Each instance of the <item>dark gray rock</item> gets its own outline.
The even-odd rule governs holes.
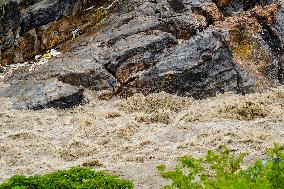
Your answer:
[[[18,1],[20,6],[24,8],[35,4],[36,3],[40,2],[42,0],[20,0]]]
[[[181,14],[183,15],[178,15],[171,17],[163,19],[164,24],[163,31],[168,32],[172,34],[177,38],[186,40],[190,38],[195,35],[196,35],[197,32],[201,31],[206,28],[207,24],[206,19],[205,17],[201,15],[191,14]]]
[[[269,5],[273,3],[277,2],[277,0],[232,0],[228,1],[220,0],[215,0],[214,3],[215,1],[217,5],[222,11],[225,16],[231,16],[240,15],[242,12],[247,11],[252,9],[256,6],[258,5],[261,6]]]
[[[267,43],[274,58],[277,62],[277,70],[278,68],[277,78],[280,84],[284,84],[284,53],[283,44],[280,38],[277,34],[271,27],[264,23],[262,23],[263,30],[262,31],[261,36],[266,43]]]
[[[93,14],[85,10],[90,6],[94,6],[94,9],[105,4],[109,3],[109,1],[65,0],[5,0],[0,2],[0,65],[5,65],[23,62],[27,60],[30,60],[36,55],[52,48],[57,45],[73,38],[72,32],[78,28],[78,22],[83,27],[91,27],[100,21],[92,18],[87,20],[81,15],[85,13]],[[33,40],[29,36],[31,32],[33,33]],[[99,14],[95,10],[93,15]],[[99,20],[101,18],[97,15]]]
[[[0,5],[0,18],[1,16],[0,25],[0,50],[3,48],[9,48],[9,47],[14,40],[16,36],[19,32],[19,26],[21,22],[21,17],[20,8],[17,2],[15,1],[10,1],[5,4],[2,5],[2,8]]]
[[[0,25],[1,55],[0,64],[7,64],[17,61],[21,62],[48,49],[58,46],[63,55],[57,58],[51,59],[48,64],[37,66],[34,70],[24,69],[17,70],[4,81],[12,85],[9,89],[2,90],[2,95],[10,96],[15,99],[19,99],[15,93],[16,89],[28,92],[46,91],[52,99],[48,101],[41,96],[37,96],[35,102],[27,102],[32,105],[23,105],[17,100],[16,107],[26,107],[34,109],[48,107],[57,107],[62,101],[71,102],[66,104],[79,104],[79,92],[69,93],[62,91],[56,86],[60,83],[75,91],[80,87],[95,90],[109,90],[116,94],[125,91],[135,91],[147,93],[163,91],[179,95],[192,96],[198,99],[216,95],[216,93],[230,91],[238,93],[246,93],[254,91],[267,82],[269,86],[275,85],[275,80],[284,81],[283,73],[283,9],[278,10],[275,22],[272,26],[267,21],[271,20],[274,9],[263,9],[259,7],[237,17],[225,17],[231,15],[237,15],[247,9],[252,9],[256,4],[265,5],[272,2],[266,1],[252,1],[192,0],[156,0],[146,1],[134,0],[130,2],[118,1],[108,8],[110,1],[64,0],[21,0],[17,1],[7,0],[0,7],[10,7],[2,19]],[[233,28],[236,20],[249,27],[253,31]],[[99,11],[95,8],[104,4],[104,11]],[[83,14],[79,11],[94,5]],[[81,36],[72,34],[75,28]],[[45,90],[49,85],[53,90]],[[114,11],[121,6],[121,11]],[[76,11],[81,13],[74,17]],[[244,38],[243,33],[249,35]],[[31,93],[27,99],[33,97]],[[29,81],[35,88],[29,85]],[[19,88],[22,84],[24,89]]]
[[[82,56],[77,56],[57,58],[51,60],[48,64],[42,65],[38,67],[31,71],[28,71],[28,68],[17,70],[4,81],[11,83],[16,82],[20,80],[46,80],[52,78],[56,78],[61,81],[68,84],[75,86],[81,86],[93,90],[105,90],[103,89],[111,90],[115,90],[119,87],[119,83],[117,81],[102,65],[97,63],[93,57],[89,55],[80,55]]]
[[[95,36],[85,37],[87,38],[82,39],[80,43],[70,47],[67,51],[71,56],[76,55],[89,53],[95,56],[100,60],[108,60],[117,51],[111,47],[119,41],[124,39],[130,36],[141,33],[150,33],[154,30],[161,30],[165,24],[160,20],[159,20],[154,16],[140,17],[136,17],[131,14],[130,15],[124,16],[117,18],[112,22],[110,23],[108,27],[105,27],[97,32]]]
[[[154,31],[147,35],[147,34],[143,33],[135,34],[131,36],[127,37],[116,42],[112,47],[112,55],[109,61],[105,63],[104,67],[105,66],[109,72],[116,76],[119,81],[123,82],[127,81],[132,74],[136,74],[141,71],[145,70],[152,66],[156,62],[160,55],[161,51],[174,45],[178,42],[176,40],[171,34],[167,33],[158,31]]]
[[[110,28],[107,30],[103,32],[103,34],[97,37],[97,41],[105,43],[109,46],[111,46],[116,43],[116,41],[123,39],[127,37],[141,32],[145,32],[153,30],[158,30],[162,28],[163,24],[163,22],[162,22],[155,17],[140,17],[134,18],[130,20],[126,23],[121,25],[116,28]]]
[[[206,19],[200,15],[192,14],[190,10],[186,9],[187,11],[182,14],[176,13],[173,11],[171,11],[171,7],[166,3],[161,3],[164,1],[157,3],[146,2],[139,6],[133,13],[129,13],[126,17],[125,15],[120,17],[114,22],[110,23],[110,27],[108,27],[98,33],[96,39],[93,39],[97,42],[104,43],[108,46],[111,46],[116,43],[116,42],[129,36],[143,32],[150,33],[154,30],[159,30],[170,33],[176,37],[179,38],[187,39],[196,34],[197,31],[203,30],[206,26]]]
[[[276,14],[274,23],[272,25],[268,23],[268,21],[260,17],[258,17],[258,22],[261,24],[262,28],[261,36],[262,38],[267,44],[272,55],[273,55],[275,67],[277,70],[277,77],[278,81],[280,84],[284,84],[284,44],[283,46],[284,38],[284,33],[283,35],[284,29],[284,24],[283,20],[284,16],[284,3],[280,2],[277,13]]]
[[[79,56],[83,54],[90,54],[97,62],[101,64],[105,67],[107,71],[117,78],[120,83],[124,83],[131,77],[139,72],[149,68],[155,64],[163,55],[165,49],[169,49],[177,44],[177,39],[169,33],[164,32],[157,30],[150,30],[143,32],[136,33],[129,36],[128,37],[128,33],[122,34],[124,38],[120,37],[116,38],[110,43],[110,39],[105,36],[107,32],[102,35],[98,35],[96,39],[91,42],[85,41],[83,44],[82,42],[75,48],[74,48],[69,52],[70,56]],[[123,31],[127,32],[130,30],[125,30]]]
[[[167,0],[167,1],[173,9],[175,12],[180,12],[184,11],[185,7],[185,6],[181,0]]]
[[[284,42],[284,2],[281,2],[281,6],[280,6],[278,11],[276,15],[275,22],[273,26],[275,29],[277,33],[277,34],[280,38],[283,44]]]
[[[157,0],[159,1],[153,1],[145,2],[141,5],[139,5],[135,12],[136,17],[154,16],[158,18],[164,18],[169,17],[174,13],[169,4],[165,1]]]
[[[243,71],[234,64],[232,60],[232,54],[230,49],[226,42],[227,33],[214,30],[209,30],[204,32],[203,32],[179,45],[176,48],[169,56],[161,61],[156,65],[143,73],[139,78],[128,85],[129,88],[135,88],[146,93],[164,91],[185,96],[192,96],[196,98],[203,98],[213,96],[218,92],[232,91],[245,93],[254,90],[254,80],[244,71]]]
[[[37,110],[45,108],[56,108],[60,109],[65,108],[70,108],[80,104],[84,102],[83,90],[77,87],[72,86],[59,81],[56,79],[48,79],[50,80],[39,81],[29,80],[23,81],[19,81],[10,85],[9,87],[0,90],[0,97],[6,97],[10,98],[13,102],[13,108],[18,109],[32,109]]]
[[[22,62],[35,56],[42,49],[38,45],[33,43],[38,41],[36,34],[35,33],[36,38],[32,40],[28,37],[25,36],[30,34],[29,30],[36,28],[40,26],[59,19],[77,9],[80,2],[79,0],[58,1],[56,0],[23,0],[19,1],[13,0],[6,0],[0,4],[0,53],[1,51],[0,59],[0,65],[4,65],[13,63],[18,62]],[[29,43],[22,44],[22,42],[30,39]],[[22,48],[22,52],[18,52],[16,48]],[[32,48],[37,48],[34,52]],[[21,56],[20,58],[16,56]]]
[[[273,26],[274,27],[275,35],[278,36],[278,44],[275,44],[279,47],[277,48],[279,52],[278,57],[280,57],[280,60],[278,60],[278,68],[279,66],[278,76],[279,82],[282,84],[284,84],[284,47],[283,43],[284,45],[284,2],[282,1],[280,1],[280,6],[276,15],[275,22]]]
[[[53,0],[43,0],[27,8],[22,14],[23,16],[21,24],[21,33],[23,33],[33,28],[36,28],[49,23],[51,22],[59,19],[73,11],[77,9],[80,2],[80,0],[59,0],[61,1]]]

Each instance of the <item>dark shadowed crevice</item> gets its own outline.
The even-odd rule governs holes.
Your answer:
[[[167,0],[167,1],[171,7],[172,7],[175,12],[180,13],[184,11],[185,10],[185,6],[181,0]]]
[[[243,7],[244,11],[246,11],[252,8],[253,6],[254,8],[259,1],[260,3],[260,0],[244,0],[243,3]]]
[[[200,7],[192,7],[191,9],[194,13],[205,17],[207,24],[207,28],[210,24],[211,26],[214,22],[214,20],[211,15],[207,14],[206,11],[202,10],[202,8]]]
[[[244,87],[243,85],[244,81],[243,80],[242,75],[237,67],[235,65],[234,70],[236,72],[237,76],[237,86],[236,90],[238,94],[245,95],[247,91]]]
[[[84,93],[83,95],[84,90],[79,90],[78,92],[69,96],[58,98],[60,99],[55,100],[50,102],[45,105],[41,105],[33,107],[30,107],[30,109],[37,110],[46,109],[44,108],[49,108],[62,109],[71,108],[84,103],[85,102]]]
[[[269,46],[274,57],[275,56],[277,58],[278,62],[278,79],[280,84],[284,84],[284,67],[283,69],[284,61],[284,53],[282,43],[278,35],[272,29],[267,23],[260,18],[258,18],[259,23],[262,25],[262,30],[261,35],[263,39]]]
[[[36,3],[40,2],[40,0],[23,0],[19,2],[20,7],[22,8],[26,8],[30,6],[35,4]]]
[[[265,6],[273,3],[273,0],[243,0],[244,11],[246,11],[255,7],[256,5]]]

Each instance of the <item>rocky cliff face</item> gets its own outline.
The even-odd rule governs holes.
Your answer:
[[[75,35],[74,31],[78,31],[79,33],[90,26],[94,26],[99,20],[103,18],[103,12],[95,12],[94,15],[98,17],[97,20],[93,18],[86,20],[81,17],[88,15],[87,7],[91,7],[95,8],[107,3],[103,1],[71,0],[62,0],[58,1],[54,0],[28,0],[12,1],[14,0],[7,1],[7,0],[2,3],[1,10],[2,12],[0,28],[0,38],[1,44],[0,48],[1,52],[1,64],[3,65],[21,62],[32,58],[36,55],[49,49],[54,47],[59,44],[71,39]]]
[[[284,83],[283,61],[284,21],[284,5],[282,1],[234,0],[230,1],[212,0],[156,0],[152,1],[138,0],[117,0],[113,1],[95,0],[24,0],[18,1],[8,0],[1,3],[0,16],[0,61],[2,66],[32,60],[35,55],[43,53],[52,48],[57,48],[63,55],[50,59],[48,63],[37,67],[31,71],[29,67],[16,70],[12,74],[6,75],[3,81],[7,83],[7,87],[0,90],[0,96],[11,97],[16,108],[29,108],[36,109],[48,107],[64,108],[85,102],[83,90],[87,88],[93,90],[107,90],[113,95],[130,95],[136,92],[150,93],[162,91],[185,96],[192,96],[199,99],[213,96],[217,93],[230,91],[243,94],[262,90]]]

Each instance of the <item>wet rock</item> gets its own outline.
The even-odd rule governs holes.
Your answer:
[[[224,40],[228,37],[228,33],[215,30],[209,30],[204,32],[203,32],[179,45],[176,48],[168,57],[162,60],[153,67],[146,71],[136,80],[130,83],[128,87],[141,90],[145,93],[164,91],[180,95],[192,96],[196,98],[203,98],[214,95],[219,92],[231,91],[240,92],[248,92],[254,89],[254,80],[237,66],[233,63],[231,50]]]
[[[10,85],[9,87],[0,89],[0,97],[4,97],[12,99],[13,104],[14,109],[32,109],[37,110],[45,108],[56,108],[60,109],[73,107],[80,104],[84,102],[83,90],[73,86],[66,84],[55,79],[49,79],[51,80],[37,81],[33,80],[19,81]]]

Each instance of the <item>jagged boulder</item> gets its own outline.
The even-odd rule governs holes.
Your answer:
[[[29,70],[30,68],[19,69],[11,75],[5,79],[5,83],[13,83],[24,80],[28,82],[34,80],[47,80],[52,78],[56,78],[60,81],[73,86],[84,87],[93,90],[108,90],[115,91],[119,86],[119,84],[114,76],[113,76],[104,68],[102,64],[97,63],[93,57],[89,55],[83,55],[79,56],[75,56],[69,57],[70,56],[55,58],[48,63],[44,65],[37,67],[33,70]]]
[[[59,81],[56,79],[50,79],[46,80],[38,80],[40,81],[32,80],[18,81],[5,88],[0,89],[0,97],[4,97],[12,99],[13,104],[14,109],[32,109],[37,110],[45,108],[69,108],[75,106],[84,102],[83,90],[77,87],[72,86]]]
[[[215,22],[206,30],[197,34],[188,40],[178,45],[170,54],[160,61],[157,64],[138,76],[126,85],[126,91],[130,90],[131,92],[142,91],[145,93],[164,91],[175,94],[192,96],[196,98],[203,98],[214,95],[218,92],[222,92],[231,91],[244,94],[250,92],[263,90],[283,83],[283,46],[281,40],[272,26],[278,7],[275,3],[264,8],[257,7],[238,16],[228,17],[223,20]]]
[[[254,80],[237,66],[233,63],[231,50],[226,42],[226,38],[228,37],[228,33],[215,30],[209,30],[200,33],[196,36],[178,45],[170,55],[142,74],[135,80],[127,85],[131,90],[136,89],[145,93],[164,91],[180,95],[192,96],[196,98],[203,98],[214,95],[218,92],[232,91],[239,92],[249,92],[254,85]]]
[[[112,55],[109,60],[104,64],[107,70],[115,75],[118,80],[122,83],[126,82],[132,77],[142,71],[147,69],[155,64],[160,57],[160,55],[164,49],[171,47],[177,43],[175,38],[171,34],[163,32],[158,31],[154,31],[150,34],[146,35],[143,33],[135,34],[124,39],[117,41],[112,47],[113,51]]]

